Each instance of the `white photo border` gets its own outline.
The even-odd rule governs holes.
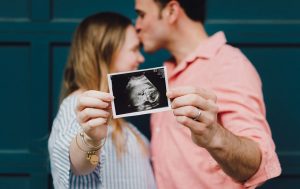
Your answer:
[[[156,108],[148,110],[141,111],[129,113],[121,114],[117,115],[116,113],[114,99],[112,102],[112,109],[113,117],[114,119],[119,118],[134,116],[147,114],[160,112],[167,111],[171,110],[171,103],[169,98],[167,98],[167,100],[168,106],[166,107]],[[113,95],[112,84],[111,76],[118,75],[133,73],[146,71],[158,69],[162,69],[163,67],[164,72],[164,76],[165,80],[166,91],[168,91],[168,79],[167,70],[165,66],[161,66],[161,67],[157,67],[144,69],[131,71],[126,72],[122,72],[107,74],[108,83],[109,89],[110,94]]]

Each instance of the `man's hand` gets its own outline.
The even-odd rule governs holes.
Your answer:
[[[249,138],[241,137],[235,135],[221,126],[217,121],[218,107],[216,104],[217,97],[213,93],[204,89],[200,89],[192,87],[182,87],[173,89],[166,94],[172,101],[172,109],[177,121],[181,124],[189,128],[191,131],[192,140],[199,146],[205,148],[220,165],[225,173],[234,179],[239,182],[244,182],[252,176],[253,176],[258,169],[261,161],[261,153],[257,143],[250,139]]]
[[[198,145],[202,147],[206,148],[212,145],[213,139],[219,127],[217,121],[218,107],[216,103],[217,98],[215,94],[207,90],[193,87],[182,87],[178,88],[175,88],[169,91],[167,95],[172,101],[172,109],[177,121],[181,124],[187,127],[191,130],[192,140]]]

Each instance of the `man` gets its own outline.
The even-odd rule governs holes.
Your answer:
[[[157,180],[158,188],[163,189],[197,189],[202,188],[209,189],[224,188],[228,189],[243,188],[254,188],[269,179],[279,175],[281,170],[269,127],[265,117],[265,109],[261,87],[261,81],[255,69],[243,54],[237,49],[227,45],[224,34],[219,32],[212,36],[208,36],[203,26],[205,11],[205,0],[135,0],[135,8],[138,14],[136,26],[141,41],[146,52],[154,52],[163,48],[171,52],[172,58],[165,63],[168,71],[170,90],[167,95],[172,101],[172,111],[153,114],[151,118],[152,141],[151,141],[153,165]]]

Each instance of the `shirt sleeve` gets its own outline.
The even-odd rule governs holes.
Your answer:
[[[236,135],[250,138],[258,144],[261,151],[262,159],[260,166],[257,172],[247,181],[243,184],[247,188],[254,188],[271,178],[278,176],[281,172],[281,169],[277,155],[275,151],[275,145],[273,141],[270,128],[266,119],[265,107],[262,92],[260,79],[255,69],[247,59],[237,50],[235,55],[229,59],[224,59],[223,65],[219,65],[221,68],[218,73],[215,73],[213,89],[216,93],[218,98],[219,112],[218,118],[220,123],[226,128]]]
[[[102,182],[102,176],[103,164],[105,161],[105,153],[102,149],[100,156],[100,160],[95,170],[88,175],[80,176],[75,176],[72,172],[70,168],[69,148],[73,139],[79,131],[80,127],[76,120],[73,106],[67,106],[63,103],[53,123],[52,130],[48,142],[49,156],[50,154],[51,172],[52,174],[54,187],[59,189],[62,188],[73,188],[70,186],[75,185],[88,184],[92,182]]]

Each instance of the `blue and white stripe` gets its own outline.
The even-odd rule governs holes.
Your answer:
[[[74,111],[76,104],[76,96],[69,96],[62,103],[59,111],[53,123],[52,129],[48,145],[51,163],[51,171],[53,179],[53,184],[56,189],[63,189],[67,188],[78,189],[140,189],[154,189],[156,188],[152,170],[149,158],[142,151],[140,145],[137,141],[135,136],[130,129],[125,127],[124,132],[126,139],[126,153],[122,155],[119,160],[117,156],[115,147],[112,142],[111,135],[112,131],[112,127],[109,127],[108,133],[108,137],[100,155],[100,162],[94,171],[88,175],[82,176],[75,176],[70,169],[69,148],[72,140],[79,131],[80,127],[76,120],[76,116]],[[141,135],[133,125],[129,126],[138,133],[148,143],[145,137]]]

